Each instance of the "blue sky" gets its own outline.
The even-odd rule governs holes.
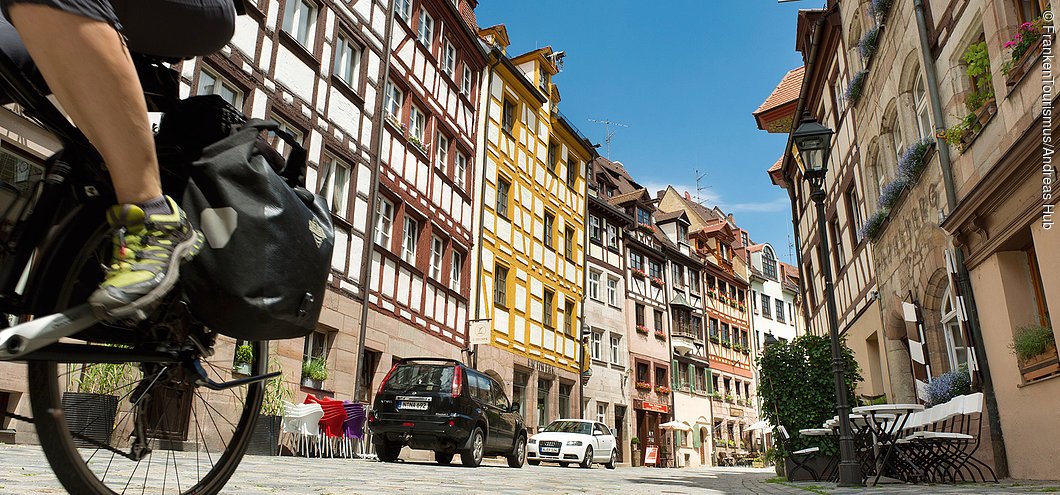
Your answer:
[[[750,231],[754,242],[771,242],[781,258],[788,259],[791,219],[787,193],[771,184],[765,170],[778,159],[787,137],[758,130],[751,113],[764,100],[787,71],[802,64],[793,44],[797,9],[820,8],[824,2],[813,0],[779,4],[772,0],[727,2],[715,0],[682,0],[651,2],[624,0],[537,0],[530,2],[507,0],[481,0],[475,14],[481,27],[504,23],[512,42],[510,56],[548,45],[566,52],[564,71],[554,79],[562,94],[561,111],[594,142],[604,143],[604,127],[586,119],[608,119],[630,125],[617,130],[611,146],[611,159],[621,161],[641,184],[654,191],[670,183],[695,195],[696,169],[707,176],[701,180],[707,202],[734,214],[738,224]]]

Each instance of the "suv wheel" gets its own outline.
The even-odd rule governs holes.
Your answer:
[[[393,462],[397,461],[402,447],[398,444],[389,442],[376,443],[376,452],[379,459],[384,462]]]
[[[524,463],[526,455],[526,439],[521,436],[516,439],[514,451],[507,457],[509,467],[516,468],[521,468]]]
[[[591,468],[593,461],[593,449],[591,446],[587,446],[583,459],[580,465],[581,468]]]
[[[437,451],[434,454],[435,461],[441,465],[449,465],[454,457],[454,453]]]
[[[471,437],[470,448],[460,452],[462,464],[468,467],[476,467],[481,464],[485,448],[484,436],[481,428],[475,428]]]
[[[617,452],[613,449],[610,456],[609,461],[604,466],[608,469],[615,469],[616,467]]]

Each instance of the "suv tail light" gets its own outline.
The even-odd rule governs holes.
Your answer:
[[[460,366],[454,366],[454,374],[451,386],[451,395],[455,398],[460,396],[462,391],[463,377],[463,368]]]
[[[381,395],[388,381],[399,365],[395,363],[385,376],[381,382],[377,395]]]

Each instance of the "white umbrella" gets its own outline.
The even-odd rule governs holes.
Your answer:
[[[760,420],[748,427],[746,431],[768,430],[772,430],[772,425],[766,420]]]
[[[676,421],[670,421],[659,425],[659,429],[667,429],[685,431],[690,431],[691,427],[685,422],[681,422],[674,420]]]

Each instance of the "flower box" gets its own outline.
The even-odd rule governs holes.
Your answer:
[[[1060,372],[1060,362],[1056,346],[1054,344],[1047,352],[1025,360],[1020,363],[1020,371],[1025,381],[1031,381],[1051,375]]]
[[[732,344],[731,343],[727,341],[723,341],[722,343],[723,347],[728,348],[732,348]]]
[[[632,268],[631,271],[632,276],[636,278],[640,278],[642,279],[647,277],[647,274],[643,271],[639,269],[635,268]]]
[[[1003,48],[1012,50],[1010,60],[1003,63],[1001,69],[1006,78],[1006,86],[1012,87],[1019,83],[1023,78],[1030,71],[1042,52],[1043,46],[1042,33],[1046,22],[1040,18],[1030,22],[1026,22],[1017,27],[1017,31],[1013,38],[1003,44]]]
[[[660,286],[660,287],[664,285],[664,280],[658,277],[652,277],[650,281],[651,281],[651,284],[656,286]]]
[[[646,326],[642,325],[637,325],[635,330],[639,333],[644,334],[648,334],[649,330]]]
[[[720,338],[717,336],[710,336],[709,339],[712,343],[719,344],[720,342]]]
[[[635,383],[635,388],[639,390],[651,390],[652,386],[649,382],[643,382],[639,381]]]
[[[666,338],[666,334],[664,331],[660,330],[655,330],[654,334],[657,339],[665,340]]]
[[[993,116],[997,111],[997,107],[995,98],[991,98],[983,104],[976,112],[976,116],[978,121],[981,125],[985,125]]]
[[[659,386],[655,388],[655,391],[660,394],[670,394],[672,390],[671,389],[670,387],[664,386]]]
[[[647,233],[654,233],[655,229],[656,228],[652,225],[648,224],[639,224],[636,229],[643,231]]]
[[[386,121],[398,128],[405,130],[405,126],[402,123],[398,117],[392,114],[388,113],[385,117]]]

